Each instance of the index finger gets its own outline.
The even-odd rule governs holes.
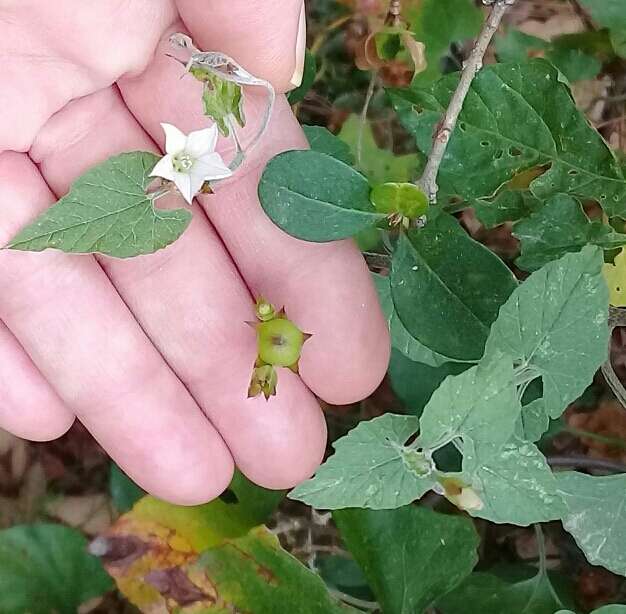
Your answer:
[[[220,51],[230,56],[254,75],[270,81],[278,91],[286,91],[301,84],[306,42],[306,25],[304,0],[176,0],[180,15],[199,49]]]

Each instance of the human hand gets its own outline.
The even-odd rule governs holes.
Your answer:
[[[253,481],[270,488],[288,488],[312,474],[322,457],[326,441],[325,421],[314,395],[336,405],[354,402],[370,393],[384,376],[389,354],[389,336],[366,265],[352,243],[308,244],[285,235],[263,215],[256,193],[259,176],[267,160],[281,151],[307,147],[303,135],[284,98],[280,97],[263,142],[235,177],[218,185],[215,196],[199,198],[193,206],[193,222],[181,239],[164,251],[127,261],[62,254],[0,251],[0,426],[28,439],[47,440],[63,434],[77,417],[131,477],[154,495],[183,505],[204,502],[220,494],[231,479],[234,463]],[[17,230],[68,191],[70,183],[91,166],[122,151],[155,150],[164,145],[160,122],[170,122],[186,132],[208,126],[200,105],[200,86],[170,57],[169,34],[187,29],[200,49],[226,52],[253,74],[270,80],[280,92],[292,87],[302,66],[303,46],[295,43],[302,28],[302,0],[210,0],[103,0],[99,2],[10,0],[0,4],[0,51],[3,61],[0,109],[0,241],[4,244]],[[301,329],[311,334],[300,361],[300,377],[282,368],[276,397],[246,399],[256,348],[254,332],[244,323],[254,319],[253,296],[262,295],[285,310]],[[246,90],[248,128],[253,131],[263,107],[262,94]]]

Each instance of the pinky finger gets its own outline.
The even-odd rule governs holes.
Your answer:
[[[48,441],[61,436],[69,429],[74,421],[74,416],[64,405],[56,393],[44,378],[7,327],[0,320],[0,427],[22,438],[37,441]]]

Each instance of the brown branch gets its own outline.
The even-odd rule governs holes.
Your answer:
[[[470,55],[464,65],[458,86],[453,95],[445,115],[434,136],[432,149],[423,174],[418,183],[431,202],[435,203],[438,190],[437,175],[450,139],[454,130],[464,102],[474,78],[482,66],[485,53],[507,10],[514,4],[516,0],[483,0],[485,4],[494,5],[487,19]]]

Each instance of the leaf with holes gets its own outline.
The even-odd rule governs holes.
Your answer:
[[[391,283],[392,295],[397,314],[409,333],[422,344],[434,352],[458,360],[477,360],[481,358],[491,324],[497,316],[500,307],[518,284],[511,272],[499,258],[484,246],[470,238],[454,218],[446,214],[431,216],[424,229],[414,229],[399,238],[392,262]]]
[[[478,219],[482,223],[488,228],[492,228],[508,221],[517,221],[527,217],[541,209],[543,202],[537,198],[528,190],[504,190],[492,199],[477,199],[472,204]]]
[[[152,153],[134,152],[115,156],[89,170],[72,185],[70,192],[23,229],[9,241],[7,248],[28,251],[40,251],[51,248],[73,253],[97,253],[122,258],[126,258],[155,252],[168,246],[181,236],[191,221],[191,212],[185,209],[155,209],[153,199],[144,192],[152,179],[149,175],[159,158]]]
[[[523,64],[499,64],[483,68],[474,80],[440,169],[438,180],[443,192],[458,195],[468,200],[492,196],[503,184],[522,171],[538,166],[549,166],[548,170],[532,182],[531,189],[535,196],[544,200],[560,192],[583,198],[597,199],[608,215],[626,217],[626,181],[613,153],[601,137],[588,123],[584,115],[577,110],[567,86],[560,81],[558,70],[545,60],[537,59]],[[403,124],[414,136],[421,151],[426,154],[430,151],[434,127],[440,120],[458,83],[459,75],[450,75],[442,78],[429,89],[395,90],[390,93],[395,108]]]
[[[315,477],[299,485],[289,494],[290,498],[301,501],[318,509],[340,509],[352,507],[361,507],[373,509],[388,509],[400,507],[420,498],[435,484],[430,461],[414,449],[406,446],[406,442],[417,432],[419,425],[417,417],[386,414],[378,418],[362,422],[345,436],[334,443],[335,453],[317,470]]]
[[[489,454],[489,448],[475,446],[472,441],[463,441],[463,473],[482,502],[482,507],[467,510],[471,515],[497,523],[508,523],[522,526],[559,519],[565,511],[565,506],[562,498],[558,491],[556,480],[543,455],[534,444],[514,437],[501,449],[495,454]]]
[[[264,211],[275,224],[294,237],[315,242],[325,242],[351,237],[363,230],[375,226],[387,217],[376,211],[369,199],[370,187],[366,178],[348,165],[326,154],[310,150],[306,151],[290,151],[279,155],[271,160],[264,171],[259,186],[259,196]]]
[[[557,474],[557,480],[559,491],[566,504],[566,510],[562,518],[564,528],[572,535],[590,563],[594,565],[601,565],[617,574],[626,575],[626,474],[607,476],[592,476],[576,472],[562,472]]]
[[[608,307],[608,290],[602,277],[603,253],[598,247],[586,246],[578,253],[568,254],[556,261],[550,262],[520,285],[502,307],[486,344],[485,356],[495,353],[504,353],[520,364],[518,370],[526,372],[528,379],[541,376],[543,383],[543,398],[534,402],[534,409],[541,405],[540,411],[552,418],[559,417],[568,404],[577,398],[591,382],[595,373],[607,357],[609,332],[607,323]]]
[[[590,221],[578,201],[564,194],[559,194],[547,201],[542,208],[528,218],[515,225],[513,233],[521,242],[521,255],[515,262],[521,268],[528,271],[536,270],[548,262],[559,258],[569,252],[578,252],[587,244],[596,245],[606,250],[618,248],[626,244],[626,234],[618,233],[610,226],[598,220]]]

